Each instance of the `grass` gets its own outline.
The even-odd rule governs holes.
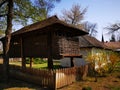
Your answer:
[[[44,63],[40,64],[32,64],[32,67],[38,69],[42,68],[45,69],[47,68],[47,63]],[[60,68],[60,62],[58,61],[54,61],[54,69],[59,68]],[[10,65],[14,65],[21,66],[21,62],[20,61],[18,62],[10,62]],[[30,67],[30,64],[26,64],[27,67]]]
[[[47,67],[47,63],[42,63],[44,64],[32,64],[32,67],[35,68],[43,68]],[[10,62],[10,65],[14,65],[21,66],[21,62]],[[30,67],[30,64],[26,64],[27,67]]]

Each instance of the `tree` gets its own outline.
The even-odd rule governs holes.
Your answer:
[[[14,0],[13,13],[14,11],[13,24],[13,28],[11,29],[15,29],[17,25],[25,26],[34,22],[40,21],[48,17],[49,16],[49,12],[53,9],[51,8],[54,8],[54,4],[55,2],[59,2],[61,0],[33,0],[35,1],[29,0]],[[6,17],[7,19],[6,15],[7,11],[7,6],[5,2],[2,6],[1,8],[0,6],[0,25],[2,28],[2,30],[6,30],[7,21]],[[47,8],[49,7],[49,9],[45,9]],[[3,1],[5,0],[0,0]],[[37,3],[38,2],[40,3]]]
[[[67,23],[70,24],[74,25],[79,28],[81,28],[87,31],[88,31],[90,36],[95,36],[97,32],[96,27],[97,29],[97,24],[93,24],[89,22],[87,22],[83,23],[82,21],[84,18],[84,16],[87,10],[87,8],[82,9],[80,5],[76,4],[75,5],[74,4],[70,10],[63,10],[62,14],[64,15],[60,17],[62,18],[61,19]]]
[[[115,35],[113,33],[110,40],[110,42],[115,42]]]
[[[108,33],[106,34],[111,35],[112,39],[114,37],[116,41],[120,41],[120,23],[115,23],[110,25],[104,28],[107,29]]]
[[[3,45],[3,50],[4,66],[4,75],[6,80],[10,79],[9,78],[9,49],[11,37],[12,28],[12,24],[15,24],[13,23],[18,22],[22,24],[22,25],[26,25],[30,19],[30,21],[34,21],[35,18],[33,17],[40,17],[39,15],[41,14],[43,9],[45,8],[38,9],[31,1],[32,0],[0,0],[0,26],[1,26],[5,27],[1,29],[6,29],[5,32],[5,37],[3,43],[4,47]],[[59,1],[57,0],[48,0],[51,1]],[[42,2],[44,2],[44,0],[39,0]],[[2,23],[3,21],[4,19],[4,23]],[[40,12],[39,10],[40,10],[42,11]],[[37,18],[37,19],[41,20],[38,18]],[[39,13],[36,13],[37,12]]]
[[[38,14],[41,15],[41,17],[36,17],[35,16],[33,20],[39,21],[37,20],[41,19],[42,16],[44,19],[48,17],[49,17],[49,12],[55,7],[54,4],[56,2],[60,2],[62,0],[35,0],[34,3],[34,4],[37,8],[38,10]],[[42,10],[43,13],[41,13]],[[40,13],[41,14],[39,14],[39,13]]]
[[[84,28],[88,33],[89,31],[89,35],[92,36],[96,36],[97,32],[96,27],[97,29],[97,24],[93,24],[89,22],[85,22],[83,26],[84,26]]]
[[[3,4],[7,3],[8,9],[8,11],[6,15],[7,15],[7,27],[5,33],[5,41],[3,43],[4,47],[3,48],[4,57],[3,55],[4,61],[3,60],[4,69],[4,74],[5,78],[4,79],[8,80],[9,76],[8,78],[9,74],[9,48],[11,36],[12,29],[12,25],[13,11],[13,0],[1,0],[0,6],[1,8]],[[1,14],[1,16],[4,16],[6,14]]]
[[[81,23],[81,22],[84,18],[84,14],[86,13],[87,9],[88,8],[86,8],[82,10],[81,6],[77,4],[75,6],[74,4],[70,10],[63,10],[62,14],[63,12],[62,20],[69,24],[77,25]]]

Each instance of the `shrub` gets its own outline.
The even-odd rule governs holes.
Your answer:
[[[115,68],[117,64],[120,60],[118,53],[114,52],[110,52],[109,55],[109,62],[107,66],[108,66],[108,72],[112,72]]]
[[[86,59],[86,60],[90,62],[92,67],[95,68],[93,69],[97,71],[97,73],[99,73],[100,75],[104,75],[106,71],[107,72],[112,72],[117,64],[120,60],[119,56],[116,52],[110,51],[112,52],[107,52],[103,50],[100,50],[99,53],[96,53],[92,54],[94,53],[89,53]]]

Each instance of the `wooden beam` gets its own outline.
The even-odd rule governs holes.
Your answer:
[[[21,46],[21,52],[22,64],[22,68],[25,69],[26,67],[26,58],[24,56],[24,51],[23,42],[23,38],[21,36],[20,40]]]
[[[32,68],[33,58],[30,57],[30,68]]]
[[[71,65],[71,67],[74,67],[74,61],[73,63],[74,58],[72,57],[70,57]]]
[[[48,53],[48,67],[49,69],[53,69],[53,62],[52,49],[52,32],[48,32],[47,37],[47,41]]]

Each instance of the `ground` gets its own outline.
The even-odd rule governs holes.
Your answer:
[[[96,80],[92,77],[86,77],[88,78],[84,81],[82,81],[76,82],[68,86],[64,87],[60,89],[57,90],[82,90],[83,87],[91,87],[92,89],[93,90],[120,90],[120,70],[118,71],[116,71],[110,74],[105,75],[107,76],[102,77],[98,77],[98,81],[97,82],[93,81]],[[11,79],[9,83],[7,84],[1,81],[0,82],[0,90],[48,90],[50,89],[43,88],[39,87],[41,86],[35,85],[21,81],[16,80],[12,79]]]
[[[74,83],[72,85],[59,89],[60,90],[82,90],[83,87],[91,87],[92,89],[93,90],[120,90],[120,72],[116,72],[112,73],[104,77],[99,77],[97,82],[94,82],[94,78],[87,78],[87,80],[86,81],[82,81]]]
[[[105,74],[106,75],[102,77],[98,77],[97,82],[95,82],[95,78],[93,77],[87,77],[86,80],[82,81],[79,81],[72,84],[68,86],[58,89],[59,90],[82,90],[82,88],[87,87],[92,88],[90,89],[92,90],[120,90],[120,67],[117,67],[117,69],[113,71],[114,72],[107,74],[109,73]],[[51,90],[46,88],[41,88],[40,86],[32,84],[33,83],[28,83],[23,81],[13,80],[15,79],[10,79],[9,83],[6,83],[2,81],[3,77],[2,79],[1,75],[0,73],[0,90]],[[87,90],[91,90],[89,89],[87,89]]]

